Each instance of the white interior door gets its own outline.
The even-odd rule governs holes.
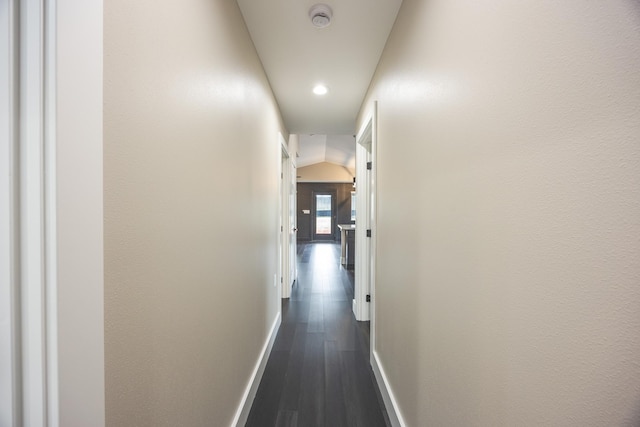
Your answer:
[[[296,168],[291,158],[289,158],[289,173],[290,177],[289,186],[289,289],[297,279],[297,263],[296,259],[297,247],[297,201]]]
[[[282,289],[281,294],[282,298],[289,298],[291,293],[291,288],[293,283],[296,279],[297,270],[296,265],[296,197],[296,172],[293,160],[289,154],[287,148],[282,139],[281,188],[281,234],[280,247],[281,283]]]
[[[281,136],[282,150],[280,176],[280,206],[279,215],[280,227],[279,250],[279,277],[278,279],[282,298],[289,298],[287,285],[289,273],[289,257],[288,253],[289,239],[289,235],[288,231],[289,225],[289,217],[288,212],[289,208],[288,185],[289,178],[288,169],[288,160],[289,158],[284,141]]]

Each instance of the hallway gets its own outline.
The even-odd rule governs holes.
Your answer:
[[[298,279],[293,287],[290,300],[282,300],[282,322],[246,425],[258,427],[281,426],[384,426],[386,415],[368,360],[369,354],[368,323],[355,321],[351,308],[353,296],[353,272],[343,269],[339,263],[339,245],[332,243],[311,243],[298,245]]]
[[[315,1],[7,0],[0,4],[0,426],[193,427],[382,425],[385,411],[393,427],[454,426],[497,427],[553,425],[567,427],[640,426],[640,28],[640,0],[534,0],[519,2],[448,0],[327,1],[332,17],[310,13]],[[297,206],[298,185],[320,181],[330,180],[352,188],[359,242],[368,241],[375,260],[369,272],[375,309],[371,340],[371,365],[386,408],[382,410],[367,361],[366,336],[351,314],[351,277],[337,264],[335,244],[301,245],[299,279],[283,307],[282,287],[296,262],[295,249],[284,258],[282,248],[302,234],[298,216],[318,219],[317,206]],[[349,171],[351,158],[337,143],[355,138],[357,172]],[[351,223],[351,212],[344,210],[331,225]],[[358,280],[367,251],[358,251]],[[348,45],[368,57],[343,53]]]

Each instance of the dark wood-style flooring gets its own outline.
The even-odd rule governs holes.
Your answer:
[[[328,427],[351,426],[373,427],[390,425],[369,362],[369,325],[365,322],[356,322],[352,310],[353,288],[353,271],[345,270],[339,263],[340,246],[333,243],[311,243],[298,245],[298,279],[293,287],[291,298],[282,302],[282,322],[255,398],[246,426],[255,427],[285,426],[292,427]]]

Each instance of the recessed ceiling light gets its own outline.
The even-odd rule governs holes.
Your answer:
[[[313,89],[313,93],[317,95],[323,95],[327,94],[328,90],[327,86],[326,86],[322,84],[317,84]]]

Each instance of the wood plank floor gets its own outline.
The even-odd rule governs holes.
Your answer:
[[[340,246],[334,243],[298,244],[298,280],[293,286],[291,298],[283,301],[282,312],[283,319],[246,425],[252,427],[287,426],[292,427],[328,427],[351,426],[373,427],[390,425],[369,362],[369,330],[367,322],[356,322],[352,312],[353,286],[353,271],[346,270],[339,265]]]

